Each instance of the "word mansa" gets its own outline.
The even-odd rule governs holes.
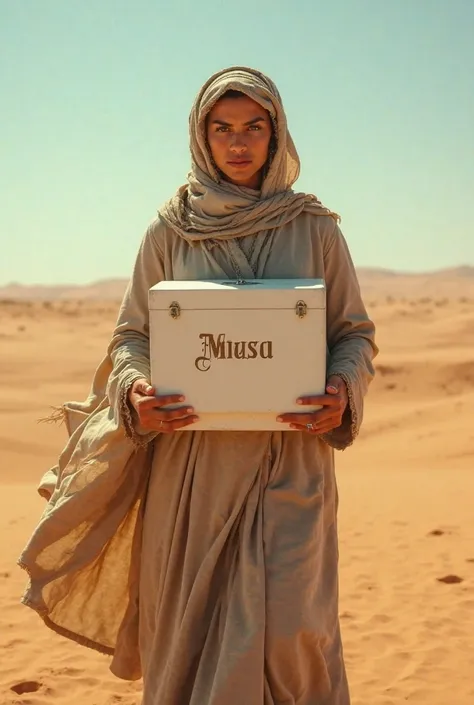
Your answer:
[[[209,371],[213,359],[255,359],[257,358],[268,359],[273,359],[273,346],[272,341],[241,341],[235,342],[226,339],[225,334],[214,335],[209,333],[203,333],[198,336],[202,342],[202,355],[196,358],[195,363],[196,368],[200,371]]]

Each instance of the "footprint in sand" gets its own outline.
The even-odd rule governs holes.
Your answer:
[[[429,536],[437,537],[447,535],[451,535],[454,533],[458,533],[459,530],[458,527],[445,527],[444,529],[438,528],[433,530],[428,533],[428,537]]]
[[[20,695],[27,693],[31,693],[36,692],[42,687],[42,684],[36,681],[25,681],[12,686],[10,689],[17,694]]]
[[[448,575],[440,578],[437,578],[437,581],[440,582],[447,584],[455,584],[462,583],[464,579],[456,575]]]
[[[350,612],[348,611],[344,611],[339,615],[341,620],[352,620],[354,619],[354,615]]]

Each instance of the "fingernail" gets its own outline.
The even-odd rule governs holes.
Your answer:
[[[290,424],[290,428],[295,429],[299,428],[294,424]]]
[[[297,399],[297,404],[303,404],[303,399],[299,399],[301,398]]]
[[[334,385],[329,385],[327,388],[328,392],[330,390],[336,392],[338,391],[337,387],[333,386]]]
[[[187,408],[187,413],[191,413],[195,410],[194,409],[190,407],[191,408]]]
[[[275,419],[279,422],[282,422],[283,420],[284,419],[280,416]]]
[[[184,401],[185,397],[184,396],[180,396],[179,399],[179,401]]]

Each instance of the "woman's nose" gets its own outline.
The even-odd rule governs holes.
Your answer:
[[[231,141],[230,148],[234,154],[242,154],[247,150],[247,146],[243,137],[237,134],[234,134]]]

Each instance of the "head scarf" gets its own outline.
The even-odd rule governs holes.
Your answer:
[[[299,176],[300,160],[288,128],[281,97],[275,84],[264,74],[254,69],[242,67],[233,67],[221,71],[211,76],[198,93],[189,116],[189,126],[192,166],[187,183],[158,211],[163,221],[177,233],[190,242],[209,239],[225,240],[254,234],[286,225],[303,211],[308,211],[318,215],[330,215],[337,219],[337,215],[325,208],[314,195],[294,192],[292,186]],[[223,179],[217,170],[207,145],[206,130],[206,117],[216,102],[227,90],[236,90],[248,96],[268,111],[275,131],[276,149],[259,191],[233,184]]]

